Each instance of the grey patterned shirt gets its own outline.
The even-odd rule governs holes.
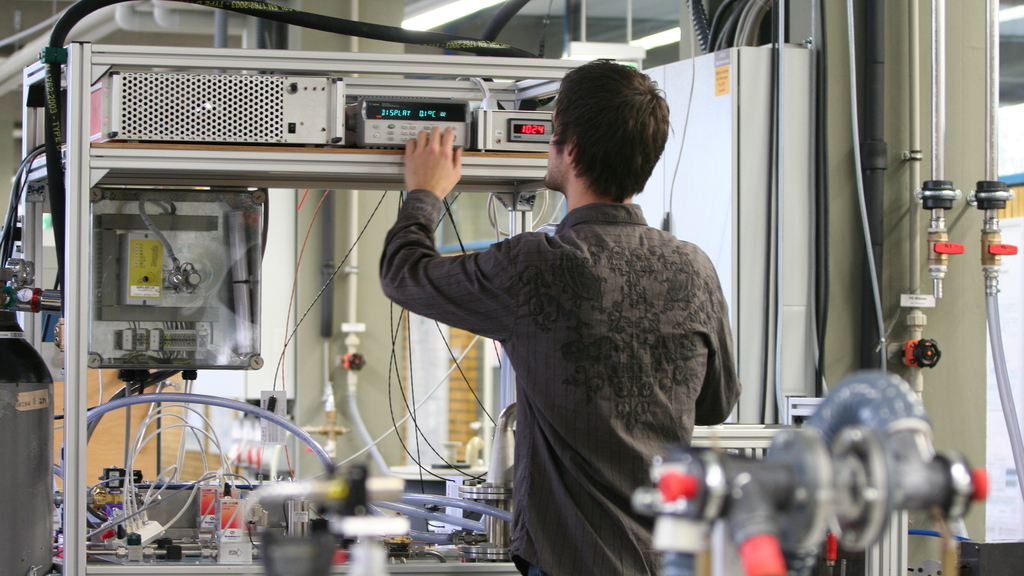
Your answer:
[[[443,258],[435,251],[432,234],[442,214],[442,203],[426,190],[411,191],[386,239],[380,270],[383,289],[392,300],[415,313],[502,342],[517,374],[518,420],[516,430],[513,540],[512,553],[555,576],[601,576],[657,574],[657,565],[651,552],[652,521],[632,512],[629,498],[636,487],[649,484],[650,459],[669,445],[689,444],[694,424],[718,424],[728,416],[740,393],[733,357],[727,309],[715,269],[699,247],[647,226],[639,205],[600,203],[580,207],[568,213],[553,236],[529,232],[495,244],[483,252]]]

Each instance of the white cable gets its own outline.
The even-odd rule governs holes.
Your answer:
[[[132,515],[128,515],[114,519],[105,523],[95,530],[89,533],[85,538],[88,539],[100,534],[113,527],[123,523],[154,506],[161,504],[165,499],[158,502],[154,502],[140,509]],[[178,515],[169,522],[167,526],[173,525],[180,517],[189,506],[194,498],[197,491],[193,489],[187,502]],[[189,484],[193,488],[199,485],[200,483],[218,477],[214,474],[205,476]],[[188,488],[188,485],[176,491],[175,495]]]
[[[886,359],[886,339],[878,277],[874,259],[871,236],[868,221],[860,153],[856,72],[855,41],[853,7],[853,0],[846,0],[848,22],[847,31],[848,31],[851,110],[851,117],[855,171],[859,205],[866,251],[865,257],[867,261],[874,299],[876,320],[878,329],[880,365],[879,367],[883,372],[887,372]]]
[[[398,426],[402,424],[412,416],[410,415],[416,411],[446,382],[448,377],[459,365],[459,364],[473,348],[481,336],[475,336],[471,342],[470,342],[463,353],[442,377],[438,383],[430,390],[422,400],[420,400],[408,414],[398,421],[388,430],[371,443],[351,456],[336,465],[340,467],[367,452],[371,447],[376,445],[392,433],[396,431]]]

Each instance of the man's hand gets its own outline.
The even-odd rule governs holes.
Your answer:
[[[433,127],[429,134],[425,131],[420,131],[417,138],[408,140],[405,149],[405,173],[404,178],[407,191],[418,189],[427,189],[442,201],[461,178],[461,166],[462,148],[453,149],[455,134],[451,128],[446,128],[443,135],[438,127]]]

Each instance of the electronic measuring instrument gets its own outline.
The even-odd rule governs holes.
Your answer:
[[[413,138],[422,130],[430,131],[435,126],[441,129],[452,128],[455,134],[454,146],[466,147],[469,143],[468,139],[469,103],[463,100],[403,98],[360,98],[354,108],[350,107],[350,124],[355,130],[355,144],[361,148],[403,148],[406,140]]]

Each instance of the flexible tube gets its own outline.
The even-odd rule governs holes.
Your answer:
[[[378,507],[395,511],[414,517],[422,518],[428,520],[446,523],[481,533],[485,533],[485,529],[482,522],[469,520],[464,518],[429,511],[419,507],[405,504],[386,502],[375,502],[374,505]]]
[[[430,544],[452,544],[452,534],[443,534],[413,530],[409,530],[409,535],[415,542],[422,542]],[[371,513],[377,516],[387,517],[391,515],[382,511],[377,507],[371,504],[367,506]]]
[[[230,399],[198,394],[168,393],[145,394],[116,399],[100,405],[91,410],[87,416],[87,421],[91,421],[110,411],[133,405],[154,402],[167,402],[192,403],[232,409],[252,415],[278,425],[291,433],[308,446],[324,465],[327,470],[334,470],[334,465],[331,459],[321,446],[307,433],[291,421],[267,410],[244,402]]]
[[[367,444],[371,456],[378,469],[379,473],[383,475],[390,476],[391,472],[378,447],[371,436],[362,419],[355,392],[350,391],[347,395],[350,418],[360,437]]]
[[[508,522],[512,522],[512,513],[486,504],[469,500],[444,496],[428,494],[403,493],[400,500],[404,504],[436,505],[455,508],[479,513],[499,519]]]
[[[1002,339],[998,303],[998,295],[994,294],[986,296],[986,307],[988,322],[989,341],[992,349],[993,361],[1000,401],[1011,445],[1011,450],[1018,476],[1024,471],[1024,446],[1022,442],[1021,430],[1017,417],[1017,413],[1010,385]],[[1024,497],[1024,483],[1017,482],[1023,499]]]
[[[495,41],[497,37],[510,21],[530,0],[507,0],[487,24],[483,32],[480,37],[481,40],[490,41]]]
[[[879,368],[884,371],[886,367],[885,329],[882,310],[878,274],[873,256],[874,252],[869,226],[864,186],[860,152],[856,73],[855,38],[853,7],[853,0],[847,0],[847,27],[849,48],[850,74],[851,118],[856,181],[863,234],[865,245],[865,258],[868,264],[873,295],[879,342]]]
[[[805,425],[821,431],[828,446],[843,427],[851,425],[862,425],[879,432],[895,421],[910,418],[928,421],[922,401],[904,380],[894,374],[888,374],[877,371],[862,371],[853,374],[839,383],[825,399]]]
[[[710,48],[710,38],[711,36],[707,20],[707,16],[703,4],[703,0],[687,0],[687,3],[694,29],[696,34],[703,54],[707,54]]]
[[[408,535],[416,542],[421,542],[431,544],[452,544],[452,535],[410,530]]]

